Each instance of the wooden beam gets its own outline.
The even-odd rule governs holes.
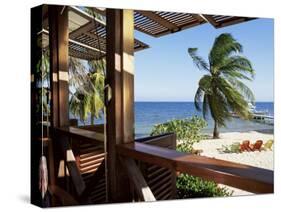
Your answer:
[[[219,23],[218,23],[213,19],[211,15],[201,14],[200,16],[205,20],[210,23],[210,24],[216,28],[219,27]]]
[[[90,37],[90,38],[98,40],[98,38],[100,42],[102,47],[101,46],[101,50],[95,49],[97,48],[91,47],[91,49],[96,51],[100,51],[105,54],[105,48],[104,50],[103,45],[106,45],[106,38],[99,36],[95,33],[89,31],[93,30],[95,25],[94,25],[93,21],[91,21],[83,25],[77,29],[71,32],[69,36],[71,37],[70,42],[74,42],[73,43],[77,42],[77,44],[86,48],[89,48],[90,46],[86,44],[79,42],[75,41],[76,38],[84,34]],[[139,45],[138,49],[134,44],[134,51],[139,51],[150,47],[146,44],[137,39],[133,39],[135,40],[133,41]],[[100,26],[106,27],[105,26],[100,24]]]
[[[58,170],[59,165],[59,161],[65,158],[66,150],[61,155],[61,148],[58,142],[68,142],[65,138],[61,141],[55,136],[53,129],[56,127],[68,126],[69,122],[69,113],[68,109],[69,101],[68,73],[68,8],[63,6],[52,5],[48,5],[49,29],[49,37],[50,59],[50,76],[51,104],[51,127],[52,131],[51,133],[52,139],[50,140],[48,149],[49,153],[49,165],[51,173],[51,178],[50,185],[56,185],[60,183],[57,181],[56,170]],[[68,166],[72,166],[69,163]]]
[[[94,24],[93,21],[89,21],[89,22],[84,25],[83,25],[70,33],[69,36],[72,39],[74,39],[86,32],[88,32],[94,28],[94,26],[93,28]]]
[[[191,16],[201,23],[203,23],[207,21],[198,14],[190,14]]]
[[[140,14],[144,16],[161,25],[169,29],[170,31],[175,32],[179,30],[180,30],[177,25],[174,24],[163,18],[155,13],[151,11],[136,11]]]
[[[102,52],[100,53],[105,54],[105,51],[103,51],[88,45],[77,41],[74,39],[69,38],[69,54],[70,56],[74,56],[75,58],[75,52],[79,52],[79,50],[76,50],[76,49],[72,47],[74,45],[85,48],[88,52],[93,52],[97,53]],[[49,36],[49,31],[45,29],[43,29],[39,34],[45,35]],[[87,54],[84,52],[80,53],[83,54]],[[84,59],[86,58],[81,58]],[[144,45],[146,45],[145,43]],[[90,56],[92,56],[91,54]],[[49,43],[49,40],[48,41]]]
[[[220,28],[236,24],[244,22],[255,19],[255,18],[239,17],[235,17],[231,18],[231,19],[224,22],[223,20],[218,28]]]
[[[176,135],[173,133],[167,133],[165,134],[160,135],[145,137],[143,138],[139,138],[135,140],[136,142],[145,143],[149,143],[150,145],[154,145],[162,147],[166,147],[171,145],[172,149],[175,149],[176,147]]]
[[[94,144],[99,145],[103,145],[104,143],[104,134],[89,130],[76,127],[62,127],[60,128],[56,128],[54,129],[56,134],[59,135],[63,135],[70,138],[77,139],[80,141],[89,141]]]
[[[107,9],[106,16],[107,23],[106,26],[107,36],[106,40],[107,46],[106,55],[107,73],[106,84],[110,86],[112,91],[112,97],[107,106],[107,121],[106,130],[108,158],[107,157],[109,197],[109,200],[113,202],[126,202],[131,201],[131,196],[128,184],[128,177],[119,160],[117,160],[116,144],[120,144],[132,142],[134,141],[134,66],[133,62],[134,36],[134,18],[132,10],[127,10]]]
[[[93,51],[99,53],[100,51],[100,53],[104,54],[106,53],[102,50],[100,50],[98,49],[83,43],[70,39],[69,41],[72,43],[77,45],[78,46],[86,48],[88,50]]]
[[[143,201],[149,202],[150,201],[156,201],[156,200],[152,192],[146,182],[141,172],[133,159],[120,157],[122,164],[126,170],[128,174],[129,178],[129,180],[133,183],[135,191],[137,192],[139,198]]]
[[[121,143],[129,143],[134,142],[135,133],[134,132],[134,124],[135,126],[134,119],[134,14],[133,10],[123,10],[121,20],[122,26],[121,30],[122,35],[121,38],[122,47],[121,58],[121,70],[122,76],[121,81],[122,91],[121,89],[122,95],[122,103],[121,101],[122,106],[123,136]]]
[[[69,98],[68,75],[68,17],[68,8],[63,6],[49,5],[49,24],[50,32],[49,30],[50,54],[50,68],[51,90],[52,95],[51,102],[52,126],[55,127],[69,126],[69,116],[68,112]]]
[[[145,144],[134,142],[136,143],[118,145],[117,149],[118,153],[126,157],[157,165],[164,167],[173,169],[180,172],[200,177],[204,179],[227,185],[251,192],[256,193],[273,193],[273,171],[265,169],[250,166],[227,161],[211,158],[191,154],[187,154],[168,149]]]

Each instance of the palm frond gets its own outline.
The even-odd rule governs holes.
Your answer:
[[[90,78],[89,77],[88,72],[86,69],[85,64],[83,64],[82,60],[73,57],[69,57],[69,82],[70,86],[72,86],[76,88],[80,87],[80,90],[82,87],[80,86],[91,84]]]
[[[74,87],[74,93],[71,92],[70,105],[70,109],[74,115],[79,117],[81,121],[85,122],[88,118],[90,114],[91,117],[99,118],[103,110],[104,104],[104,91],[103,93],[104,86],[104,82],[105,78],[104,71],[105,67],[103,61],[88,61],[88,66],[85,65],[85,63],[78,59],[74,58],[70,58],[69,69],[70,67],[70,76],[71,80],[70,81],[72,87]],[[86,67],[90,67],[87,71]]]
[[[246,118],[248,118],[250,114],[248,106],[248,103],[244,96],[239,91],[236,87],[226,81],[225,79],[221,78],[220,78],[218,84],[217,82],[218,87],[223,94],[226,98],[229,108],[236,113],[242,118],[248,119]]]
[[[207,117],[209,111],[208,106],[209,108],[208,95],[209,94],[205,94],[203,100],[203,107],[202,111],[203,113],[203,117],[206,121]]]
[[[224,58],[229,56],[233,53],[240,53],[244,50],[243,49],[242,45],[233,38],[231,34],[227,33],[223,33],[215,39],[215,41],[209,55],[209,60],[211,65],[213,66],[217,66]]]
[[[198,68],[200,70],[202,70],[209,71],[209,67],[206,61],[201,57],[197,55],[197,50],[199,49],[195,48],[188,48],[188,52],[192,59],[194,63]]]
[[[239,91],[249,102],[253,102],[255,101],[255,97],[253,93],[249,87],[239,80],[235,78],[231,77],[227,77],[226,79],[233,85],[235,89]]]
[[[211,89],[212,81],[212,77],[209,75],[205,75],[199,80],[199,84],[198,82],[200,88],[205,92],[210,94],[212,90]]]
[[[199,87],[196,92],[194,99],[194,102],[196,110],[201,111],[201,105],[202,97],[204,93],[204,91]]]
[[[255,72],[250,61],[245,57],[240,55],[234,55],[236,56],[232,56],[224,60],[224,61],[218,69],[223,73],[228,74],[226,73],[237,72],[242,74],[251,75],[247,78],[249,79],[254,77],[255,73]]]

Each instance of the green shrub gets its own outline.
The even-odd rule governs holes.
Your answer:
[[[202,180],[201,178],[196,177],[185,174],[180,174],[177,178],[176,184],[177,190],[177,198],[180,199],[190,198],[203,197],[220,197],[231,196],[233,192],[230,192],[227,188],[223,187],[220,187],[214,182]]]
[[[172,133],[170,132],[176,133],[177,139],[177,140],[181,140],[177,147],[177,150],[183,152],[191,152],[193,144],[200,141],[203,137],[204,136],[200,133],[202,129],[207,126],[207,122],[203,119],[199,117],[195,116],[193,117],[188,119],[176,120],[172,120],[168,122],[160,124],[154,126],[151,133],[152,136],[167,133]]]
[[[152,136],[167,133],[176,133],[177,138],[180,142],[177,146],[177,150],[183,152],[191,152],[193,144],[205,138],[205,137],[201,132],[202,129],[207,126],[207,122],[203,119],[199,117],[195,116],[188,119],[178,120],[174,120],[161,124],[155,125],[152,130],[151,134]],[[185,174],[180,174],[177,178],[176,184],[177,190],[177,196],[179,199],[199,197],[212,197],[231,196],[232,193],[228,191],[226,187],[220,188],[215,182],[205,181],[200,178],[192,176]]]

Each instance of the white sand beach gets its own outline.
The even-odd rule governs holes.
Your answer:
[[[265,142],[270,139],[273,139],[273,131],[251,131],[247,132],[235,132],[221,133],[219,139],[209,139],[203,140],[196,144],[193,145],[194,149],[200,149],[204,151],[200,154],[203,156],[206,156],[224,160],[245,164],[262,168],[274,170],[274,152],[269,150],[265,151],[261,151],[237,153],[220,153],[217,149],[222,147],[222,145],[230,145],[235,142],[240,142],[240,143],[244,140],[250,140],[252,144],[257,140],[262,140]],[[247,195],[251,193],[234,188],[230,187],[229,188],[234,191],[233,195]]]

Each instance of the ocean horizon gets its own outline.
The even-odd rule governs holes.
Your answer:
[[[182,119],[189,118],[195,116],[202,117],[202,112],[195,110],[194,102],[190,101],[135,101],[135,137],[144,137],[149,135],[154,125],[167,122],[168,121],[176,119]],[[241,132],[257,130],[273,130],[275,126],[267,124],[256,122],[255,121],[243,120],[236,118],[232,118],[231,120],[226,122],[226,127],[222,127],[218,130],[221,132]],[[270,116],[274,116],[274,102],[266,101],[255,102],[256,110],[259,111],[266,111]],[[207,127],[202,130],[202,132],[208,134],[212,132],[213,128],[213,121],[210,116],[208,116],[207,123]],[[103,118],[94,120],[96,124],[104,123]],[[90,124],[90,118],[84,124]],[[83,122],[79,121],[79,125],[83,125]]]

